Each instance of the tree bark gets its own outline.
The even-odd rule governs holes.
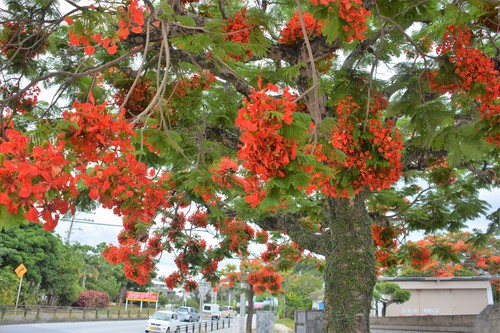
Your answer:
[[[372,294],[376,279],[374,248],[371,231],[371,219],[366,210],[364,196],[360,195],[351,200],[330,198],[326,199],[324,218],[329,226],[330,234],[325,257],[325,308],[323,324],[323,333],[369,333],[369,315],[371,308]]]
[[[383,302],[382,309],[382,317],[386,317],[386,311],[388,304],[385,302]]]

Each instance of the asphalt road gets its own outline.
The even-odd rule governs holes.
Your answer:
[[[145,320],[128,320],[124,321],[110,321],[78,322],[50,323],[23,324],[9,325],[0,325],[0,333],[31,333],[35,332],[40,333],[109,333],[113,332],[128,333],[135,333],[144,332],[144,329],[146,322]]]
[[[123,333],[140,333],[145,331],[146,320],[140,320],[112,321],[92,321],[48,323],[25,324],[5,325],[0,325],[0,333],[73,333],[112,333],[116,332]],[[220,333],[239,333],[236,327],[229,328],[213,331]],[[181,328],[181,333],[185,331]]]

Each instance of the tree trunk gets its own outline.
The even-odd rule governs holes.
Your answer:
[[[247,283],[248,306],[246,325],[246,333],[251,333],[252,331],[252,324],[254,309],[254,304],[253,300],[254,296],[254,292],[253,285]]]
[[[382,302],[382,317],[386,317],[386,310],[388,305],[385,301],[383,304]]]
[[[323,325],[323,333],[369,333],[369,315],[371,307],[373,289],[376,279],[374,248],[371,230],[371,220],[366,210],[364,196],[361,195],[352,200],[327,198],[324,214],[325,225],[330,226],[331,241],[325,246],[325,307]]]

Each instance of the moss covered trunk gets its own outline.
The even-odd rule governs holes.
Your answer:
[[[326,203],[324,218],[330,227],[331,234],[330,243],[326,246],[325,281],[325,316],[323,322],[323,333],[369,333],[369,315],[371,307],[372,293],[376,278],[374,248],[371,231],[371,220],[366,210],[363,195],[353,200],[328,199]]]

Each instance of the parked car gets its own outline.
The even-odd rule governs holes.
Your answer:
[[[216,320],[220,319],[221,315],[220,306],[217,304],[212,304],[208,303],[203,305],[203,317],[205,318],[209,318],[213,320],[216,319]]]
[[[182,306],[177,309],[178,316],[180,321],[188,321],[186,322],[200,321],[200,315],[196,308],[192,307],[188,307]]]
[[[228,318],[236,316],[237,313],[233,306],[220,306],[221,316],[222,317]]]
[[[179,328],[178,326],[180,323],[178,319],[178,314],[173,311],[156,311],[149,319],[146,324],[145,331],[146,333],[153,332],[170,333],[179,332]]]

